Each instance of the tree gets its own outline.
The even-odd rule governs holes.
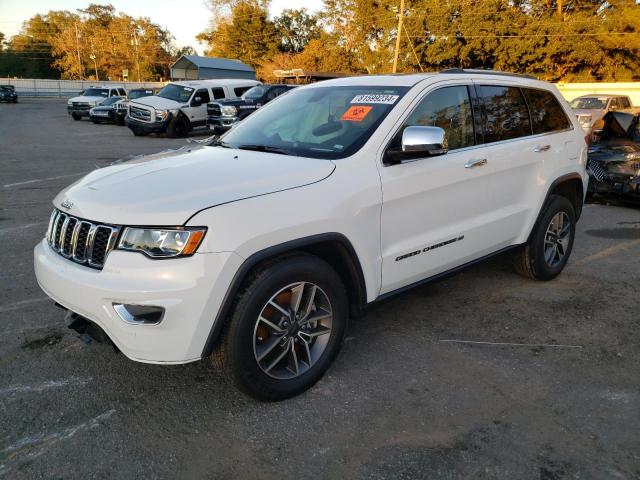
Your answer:
[[[317,16],[308,14],[305,8],[300,9],[287,9],[282,12],[280,16],[274,19],[275,28],[278,36],[281,42],[280,48],[281,52],[298,53],[302,52],[311,40],[319,38],[321,30]]]
[[[198,40],[206,42],[209,46],[206,55],[218,57],[237,59],[255,67],[262,62],[271,58],[278,51],[276,30],[273,22],[269,19],[267,10],[260,2],[253,0],[243,0],[236,3],[232,10],[230,18],[221,20],[215,30],[197,35]]]

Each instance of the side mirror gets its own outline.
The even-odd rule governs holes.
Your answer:
[[[198,96],[194,97],[191,103],[191,106],[196,107],[202,105],[202,97]]]
[[[401,149],[389,149],[386,155],[389,163],[401,163],[402,161],[446,154],[448,150],[446,137],[446,133],[441,127],[427,126],[410,126],[405,128],[402,134]]]

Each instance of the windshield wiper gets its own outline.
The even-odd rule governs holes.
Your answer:
[[[276,147],[264,145],[256,144],[243,144],[236,147],[238,149],[242,150],[261,151],[259,152],[275,153],[285,155],[292,155],[289,151]]]

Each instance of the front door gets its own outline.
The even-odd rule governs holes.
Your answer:
[[[380,166],[383,195],[381,224],[382,278],[381,295],[445,271],[492,252],[499,241],[499,232],[492,231],[491,216],[496,204],[492,201],[492,169],[475,131],[471,84],[452,83],[432,88],[426,91],[411,113],[406,117],[389,147],[398,147],[404,127],[417,125],[436,126],[445,129],[449,152],[443,155],[423,158],[399,164]]]
[[[193,127],[201,126],[206,123],[207,109],[207,103],[210,102],[210,94],[208,89],[198,89],[192,98],[189,109],[189,118],[190,122]],[[200,101],[196,101],[199,96]]]

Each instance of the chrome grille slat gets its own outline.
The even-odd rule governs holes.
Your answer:
[[[115,247],[121,228],[117,226],[107,225],[92,222],[66,214],[56,209],[51,216],[46,238],[49,245],[60,255],[77,263],[100,269],[104,266],[107,256]]]

